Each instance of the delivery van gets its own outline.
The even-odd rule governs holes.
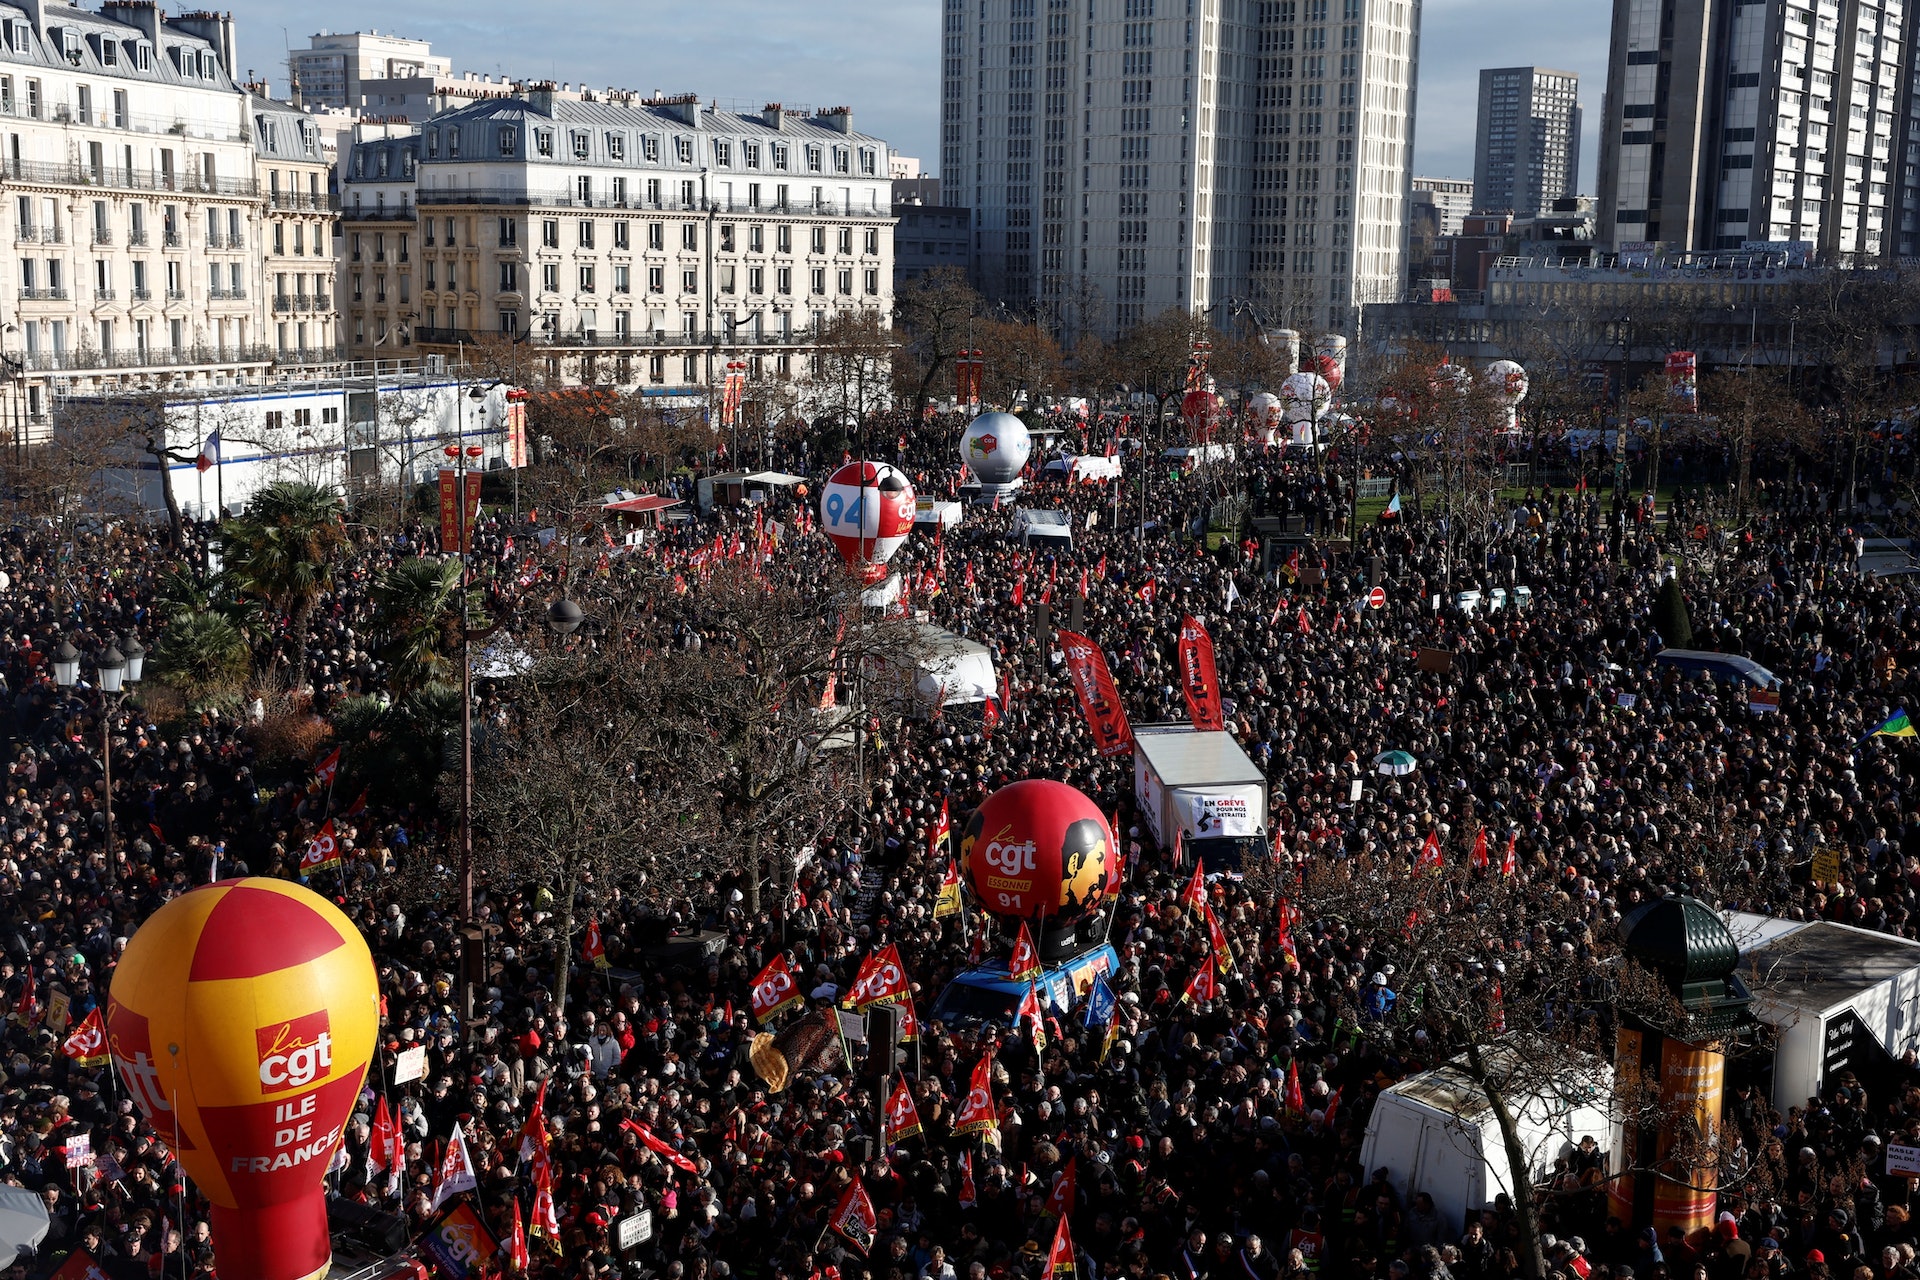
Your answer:
[[[1187,724],[1135,726],[1134,768],[1136,802],[1155,841],[1164,849],[1172,849],[1177,833],[1186,850],[1197,857],[1210,874],[1239,872],[1244,862],[1268,854],[1267,778],[1228,732],[1196,730]]]

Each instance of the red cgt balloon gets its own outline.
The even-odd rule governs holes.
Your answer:
[[[1012,919],[1068,925],[1088,915],[1118,889],[1123,862],[1106,818],[1089,798],[1071,786],[1051,780],[1024,780],[995,791],[970,818],[960,841],[960,857],[977,900],[992,914]]]

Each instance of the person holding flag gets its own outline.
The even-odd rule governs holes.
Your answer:
[[[860,1179],[856,1176],[839,1199],[829,1219],[829,1226],[864,1257],[870,1253],[878,1223],[876,1211]]]
[[[783,1011],[801,1003],[803,996],[793,975],[786,955],[782,953],[776,955],[753,979],[750,995],[751,1011],[756,1022],[764,1026]]]
[[[933,911],[933,916],[936,920],[959,914],[963,911],[961,882],[956,861],[950,857],[946,862]],[[943,823],[945,818],[943,809]]]
[[[1034,1051],[1037,1057],[1045,1049],[1047,1041],[1042,1007],[1037,994],[1037,986],[1030,983],[1026,994],[1022,999],[1015,1012],[1015,1027],[1025,1024],[1030,1025]]]
[[[913,1098],[903,1073],[898,1078],[885,1106],[885,1141],[888,1146],[896,1146],[901,1142],[922,1132],[922,1127]]]
[[[1101,1034],[1100,1063],[1104,1063],[1119,1033],[1119,1002],[1103,975],[1097,975],[1090,990],[1082,1024],[1089,1029],[1099,1028]]]

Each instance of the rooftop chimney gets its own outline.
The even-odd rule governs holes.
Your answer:
[[[850,107],[838,106],[821,110],[817,116],[817,123],[823,127],[847,134],[852,134],[852,113]]]

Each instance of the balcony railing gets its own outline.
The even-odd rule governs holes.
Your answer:
[[[273,298],[273,310],[277,313],[288,313],[292,311],[292,299],[289,295],[279,294]]]
[[[742,199],[725,200],[715,197],[688,201],[665,197],[656,201],[635,197],[619,200],[598,197],[589,199],[532,192],[510,188],[478,186],[416,190],[415,201],[419,206],[468,204],[579,209],[630,210],[640,212],[712,212],[754,214],[786,214],[804,216],[891,217],[892,211],[890,200],[877,209],[826,198],[815,204],[808,195],[796,196],[790,193],[787,200],[764,199],[756,203]]]
[[[167,302],[177,302],[186,300],[187,294],[185,290],[174,288],[169,288],[165,291]]]
[[[130,290],[130,299],[135,302],[147,302],[151,300],[151,289],[143,287],[137,287]]]
[[[148,233],[143,229],[137,229],[129,232],[128,245],[135,247],[145,247],[148,243]]]
[[[86,164],[6,159],[0,162],[0,175],[21,182],[229,196],[258,197],[259,182],[250,178],[209,178],[197,173],[106,166],[96,167]]]
[[[41,229],[41,242],[45,244],[64,244],[66,239],[64,228],[53,226]]]
[[[324,313],[330,313],[333,309],[333,300],[330,294],[315,294],[314,299],[314,311]]]
[[[97,287],[93,290],[95,301],[105,301],[110,302],[116,299],[116,291],[110,287]]]
[[[103,246],[113,244],[113,233],[110,228],[96,227],[93,232],[92,241],[94,245]]]
[[[21,288],[18,295],[22,301],[63,301],[68,299],[68,291],[64,288]]]
[[[629,334],[603,333],[566,335],[550,340],[535,336],[529,344],[536,347],[563,350],[600,350],[672,348],[685,349],[729,349],[751,347],[805,346],[814,341],[809,330],[799,330],[788,336],[737,334],[718,332],[688,334],[684,332],[650,331]],[[415,327],[412,337],[417,344],[440,345],[471,344],[484,339],[497,339],[502,335],[461,329]]]
[[[184,240],[178,231],[170,230],[163,233],[163,245],[168,248],[181,248]]]
[[[39,242],[39,229],[32,226],[18,226],[16,230],[16,242],[33,244]]]
[[[103,352],[93,349],[71,350],[63,352],[28,352],[23,357],[28,371],[79,371],[101,369],[129,369],[146,367],[225,366],[271,363],[273,356],[271,349],[264,346],[201,346],[166,348],[131,349]]]
[[[97,128],[110,127],[127,131],[223,142],[247,142],[251,134],[224,122],[212,123],[186,120],[177,116],[102,110],[94,113],[92,119],[79,122]],[[47,120],[56,123],[73,123],[74,112],[60,104],[33,104],[17,98],[0,98],[0,115]]]

